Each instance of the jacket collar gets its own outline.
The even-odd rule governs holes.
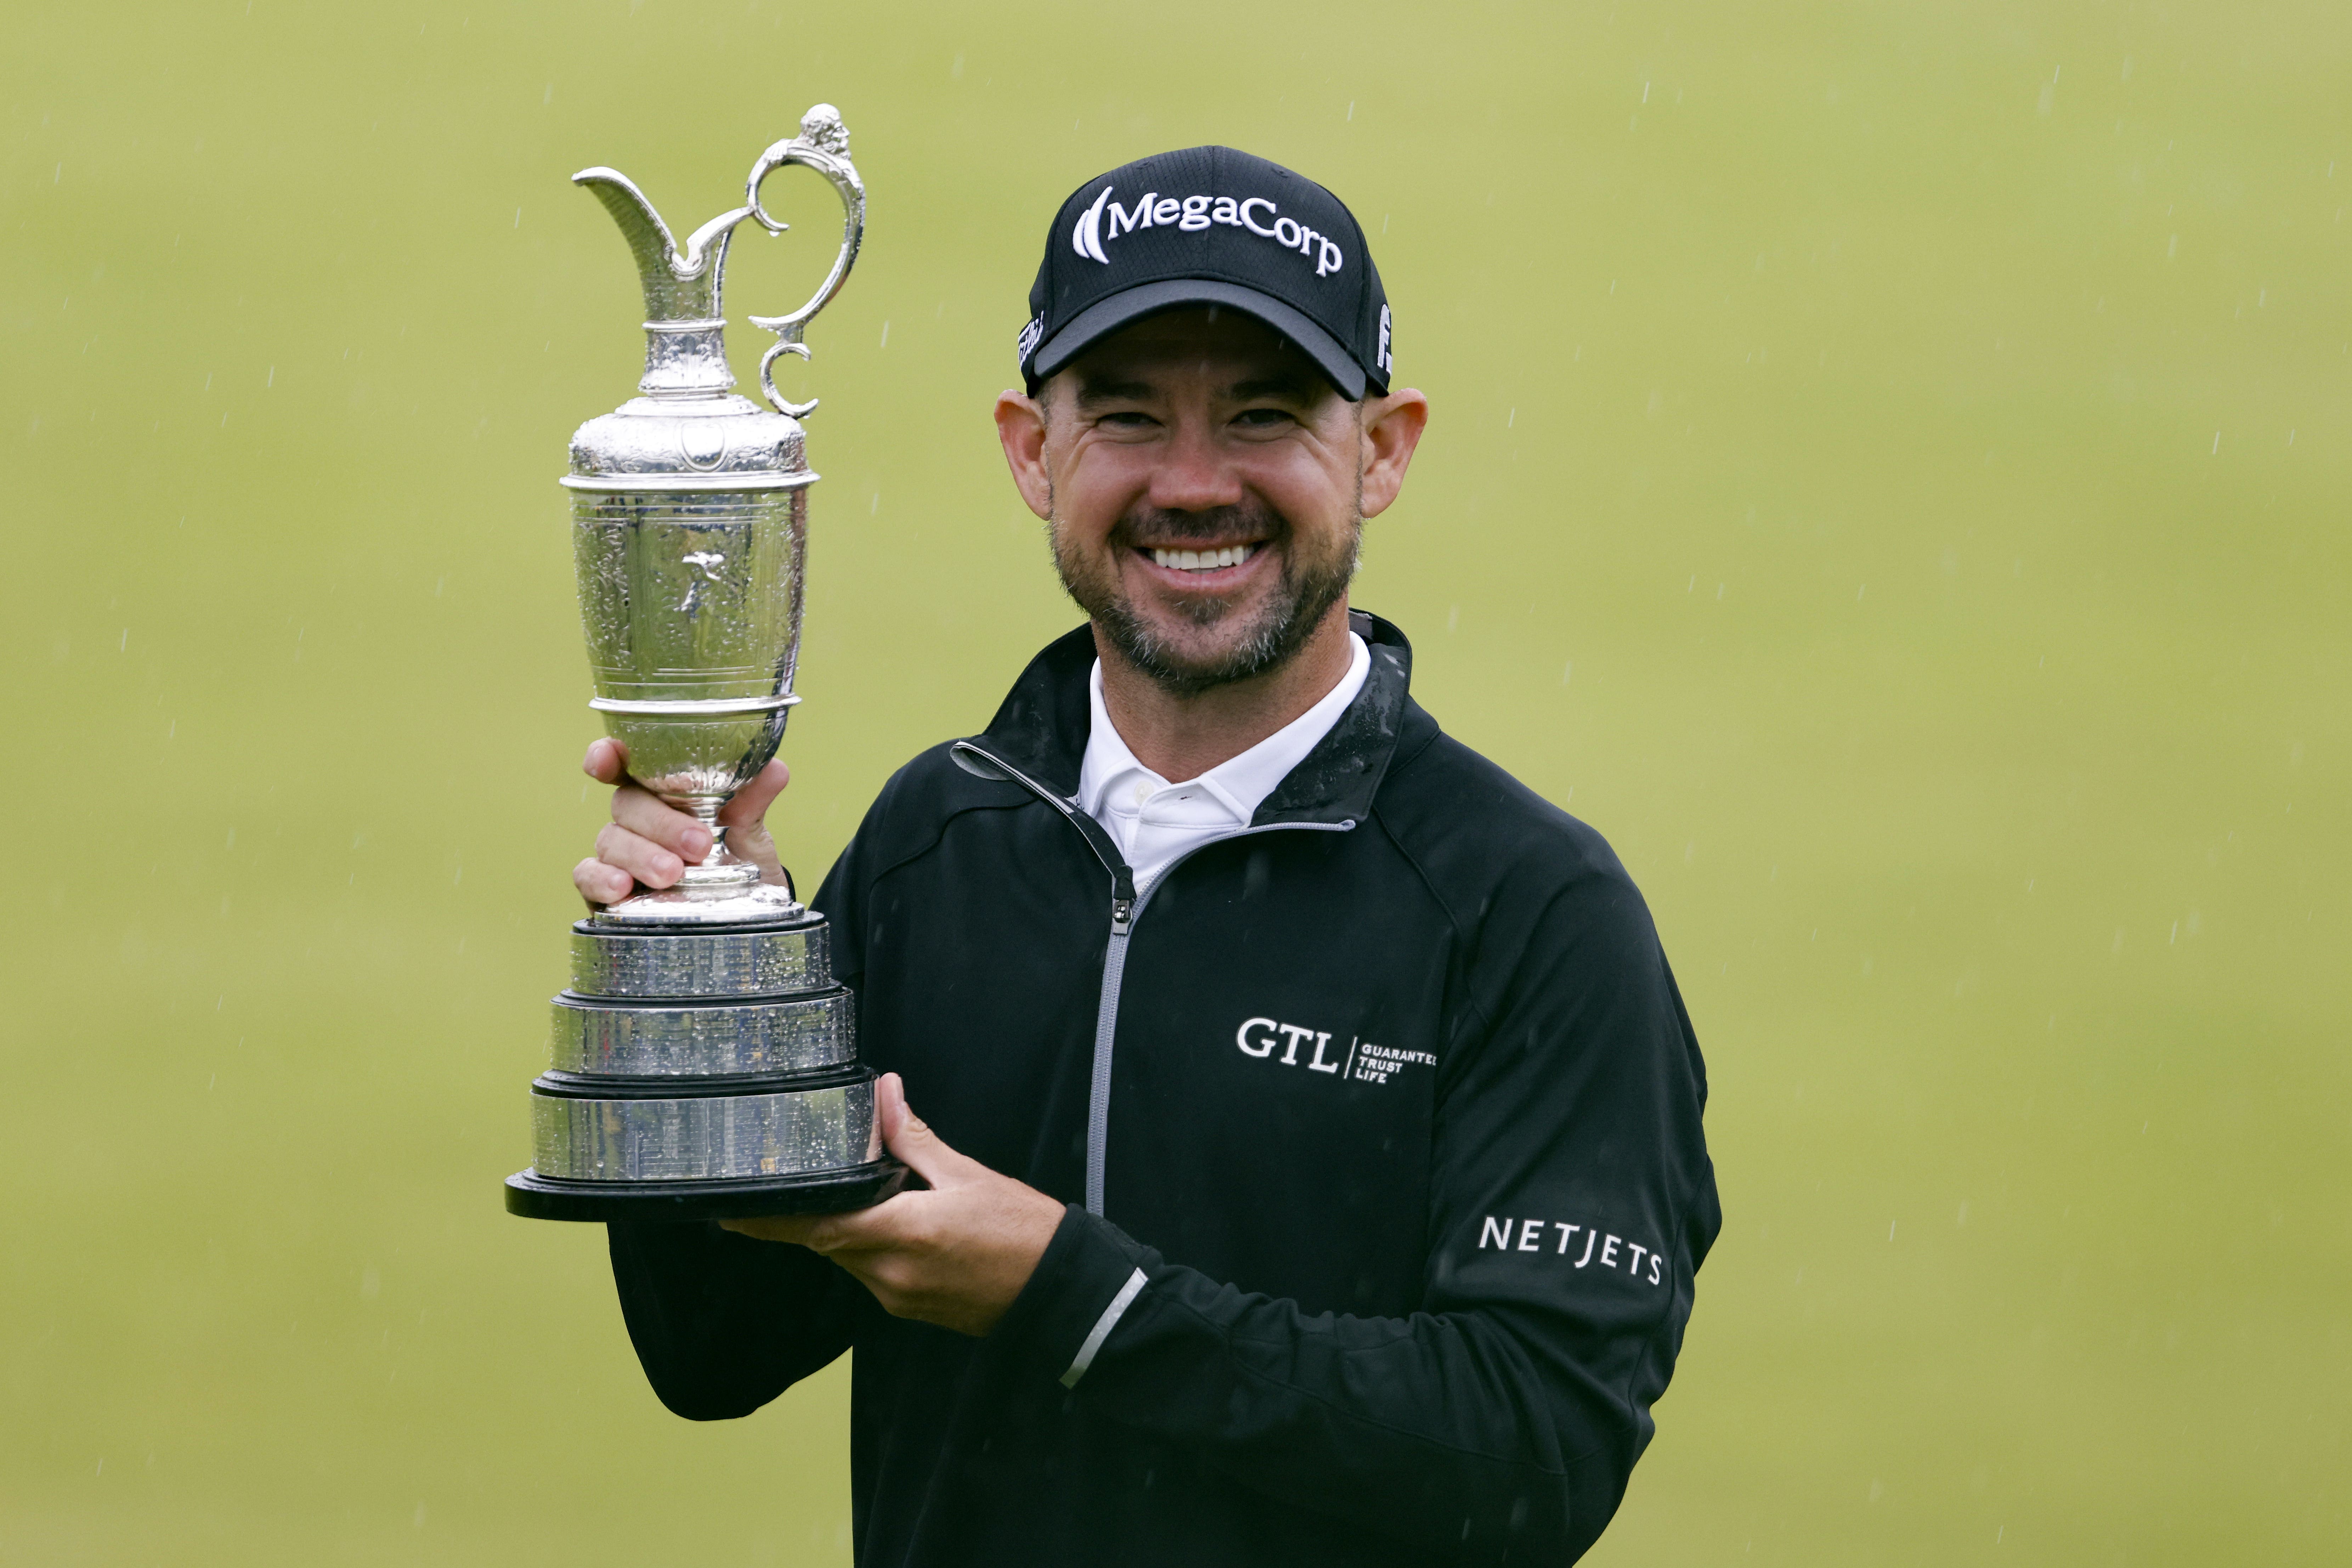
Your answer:
[[[1260,805],[1253,825],[1352,823],[1364,820],[1405,727],[1412,650],[1402,633],[1391,624],[1361,611],[1350,611],[1350,627],[1367,642],[1372,660],[1363,688],[1326,736]],[[1090,628],[1083,625],[1042,649],[1019,677],[988,728],[971,742],[1067,801],[1075,800],[1091,719],[1087,681],[1097,654]]]

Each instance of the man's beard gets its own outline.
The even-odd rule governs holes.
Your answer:
[[[1057,572],[1066,591],[1132,666],[1172,695],[1188,696],[1276,670],[1294,657],[1347,589],[1358,564],[1361,532],[1360,511],[1353,517],[1339,548],[1319,558],[1305,558],[1296,548],[1297,534],[1288,521],[1254,499],[1242,506],[1193,512],[1138,510],[1112,527],[1101,560],[1087,560],[1066,545],[1058,523],[1049,532]],[[1259,538],[1258,549],[1277,551],[1282,572],[1276,590],[1257,605],[1237,640],[1202,659],[1190,657],[1156,632],[1123,593],[1120,564],[1139,536],[1148,536],[1160,548],[1238,536]],[[1243,611],[1221,596],[1202,594],[1179,602],[1179,612],[1201,628],[1214,626]]]

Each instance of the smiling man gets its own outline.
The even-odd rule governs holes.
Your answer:
[[[1448,736],[1409,695],[1410,649],[1398,629],[1348,605],[1362,524],[1395,500],[1428,417],[1423,395],[1391,385],[1391,311],[1360,227],[1336,196],[1286,169],[1223,147],[1146,158],[1081,186],[1055,218],[1020,343],[1025,392],[1003,394],[994,416],[1016,486],[1048,527],[1055,568],[1088,622],[1036,656],[982,733],[928,751],[892,777],[813,901],[832,919],[836,972],[855,989],[888,1144],[929,1185],[847,1216],[612,1227],[613,1261],[630,1334],[661,1400],[694,1419],[739,1417],[854,1347],[854,1528],[864,1564],[1562,1563],[1598,1538],[1650,1436],[1720,1214],[1701,1127],[1705,1068],[1642,899],[1602,839]],[[574,881],[593,902],[673,882],[706,835],[630,783],[613,743],[596,743],[587,771],[616,788],[612,823]],[[783,881],[761,819],[787,777],[777,763],[730,804],[731,844]]]

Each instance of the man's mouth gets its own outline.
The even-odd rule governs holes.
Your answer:
[[[1179,571],[1206,573],[1244,564],[1263,547],[1262,542],[1249,542],[1204,550],[1140,547],[1159,567]]]

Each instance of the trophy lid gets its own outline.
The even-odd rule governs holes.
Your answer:
[[[578,489],[744,489],[792,487],[814,481],[806,463],[802,422],[818,405],[786,402],[774,388],[771,366],[781,353],[811,354],[801,336],[807,323],[841,289],[862,240],[865,194],[848,153],[848,134],[836,109],[819,103],[803,115],[800,135],[773,143],[755,162],[746,184],[746,204],[701,225],[681,247],[648,198],[619,171],[599,165],[572,177],[596,195],[617,223],[637,262],[644,299],[646,354],[639,397],[581,426],[572,438],[567,487]],[[774,236],[788,229],[761,205],[760,187],[769,174],[789,163],[813,167],[834,185],[845,211],[841,248],[825,281],[805,305],[785,316],[747,318],[779,338],[761,361],[758,381],[773,411],[730,392],[736,379],[727,363],[721,299],[725,262],[734,229],[749,216]]]

